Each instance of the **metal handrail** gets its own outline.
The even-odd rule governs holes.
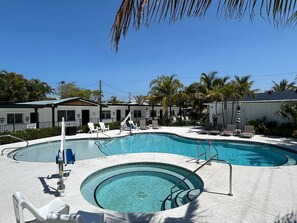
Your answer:
[[[197,150],[197,159],[196,163],[199,163],[199,160],[201,156],[205,155],[205,160],[207,160],[207,150],[204,146],[203,143],[202,145],[198,139]],[[211,140],[208,140],[208,155],[210,160],[211,151],[210,150],[210,146],[212,146],[215,150],[216,153],[214,154],[218,156],[218,150],[212,142]],[[204,150],[205,152],[200,155],[199,154],[198,144],[201,145],[201,146]]]
[[[218,162],[223,162],[229,165],[229,191],[228,195],[231,196],[233,196],[232,191],[232,166],[228,161],[219,159],[214,160]]]
[[[201,144],[199,140],[198,140],[196,152],[197,156],[197,160],[196,163],[199,163],[200,158],[204,155],[205,155],[205,161],[207,159],[206,155],[207,156],[206,150],[203,144]],[[204,153],[200,154],[199,153],[199,146],[200,144],[203,149],[204,149]]]
[[[216,152],[216,154],[218,154],[218,150],[214,144],[213,145],[212,140],[208,140],[209,144],[211,144],[215,150]]]
[[[214,155],[208,160],[192,172],[192,173],[196,173],[198,170],[202,168],[206,165],[212,161],[223,162],[228,164],[230,169],[229,174],[229,191],[228,195],[231,196],[233,196],[232,191],[232,166],[229,162],[225,160],[216,159],[214,158],[218,156],[216,155]],[[190,174],[186,176],[174,185],[171,189],[170,196],[171,201],[172,199],[173,189],[179,185],[187,179],[191,174]]]
[[[172,200],[172,197],[173,189],[182,183],[187,179],[189,179],[187,178],[193,174],[192,173],[195,173],[200,169],[211,161],[212,158],[213,159],[214,159],[215,156],[218,156],[216,155],[215,155],[212,157],[196,169],[195,170],[191,172],[191,174],[190,174],[186,176],[175,184],[175,185],[171,187],[170,199],[171,198]]]
[[[0,138],[9,137],[22,141],[26,142],[26,145],[23,147],[27,147],[29,144],[29,142],[28,141],[18,137],[8,134],[9,135],[0,135]],[[1,156],[2,156],[4,151],[7,150],[18,148],[21,148],[19,147],[13,147],[9,148],[4,148],[1,152]]]

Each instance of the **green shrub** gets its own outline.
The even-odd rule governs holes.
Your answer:
[[[36,139],[49,137],[56,136],[61,134],[61,128],[59,127],[52,127],[50,128],[32,129],[27,129],[22,131],[12,132],[4,132],[0,134],[1,135],[10,135],[26,140],[31,140]],[[19,142],[19,140],[11,138],[12,137],[1,137],[0,140],[0,145],[17,142]]]

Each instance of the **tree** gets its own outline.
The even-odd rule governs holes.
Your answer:
[[[30,100],[43,100],[48,99],[48,94],[52,94],[54,92],[53,88],[48,85],[48,84],[37,79],[30,79],[27,84],[28,96]]]
[[[147,98],[146,100],[146,96],[142,95],[136,95],[138,96],[134,96],[134,98],[137,104],[141,105],[145,104],[143,103],[146,102]]]
[[[183,86],[183,85],[179,80],[175,78],[177,76],[175,75],[167,76],[163,75],[159,76],[150,82],[150,86],[151,90],[150,90],[149,94],[154,96],[156,101],[161,102],[164,111],[164,115],[167,122],[168,120],[168,107],[169,107],[174,104],[173,103],[174,95],[176,95]]]
[[[257,10],[259,15],[278,26],[285,26],[294,25],[297,21],[296,0],[273,0],[269,1],[265,0],[241,0],[237,1],[231,0],[220,0],[216,1],[206,0],[182,0],[178,1],[174,0],[163,1],[157,0],[123,0],[121,5],[117,13],[112,27],[111,40],[114,46],[118,51],[118,45],[122,34],[125,38],[131,23],[136,30],[139,30],[142,25],[149,26],[152,20],[159,22],[168,19],[170,23],[174,23],[176,21],[185,17],[194,17],[203,18],[212,5],[213,6],[217,5],[217,15],[232,19],[234,18],[240,20],[247,14],[248,14],[251,20],[254,18]]]
[[[123,103],[123,101],[119,100],[118,100],[116,96],[111,96],[111,97],[107,102],[112,104],[116,104]]]
[[[290,83],[289,84],[288,80],[284,79],[280,81],[279,84],[273,81],[272,81],[274,85],[272,86],[271,90],[275,92],[280,91],[287,91],[294,90],[296,89],[296,85],[295,85],[296,83],[294,81]]]
[[[36,79],[27,80],[23,75],[12,72],[2,71],[0,73],[0,101],[5,102],[13,103],[18,102],[38,100],[43,100],[48,99],[48,94],[53,94],[53,89],[46,83]]]
[[[250,81],[251,76],[249,75],[247,75],[240,77],[236,75],[235,74],[235,79],[230,82],[233,84],[234,88],[235,91],[231,97],[232,97],[233,101],[232,105],[232,109],[231,122],[234,123],[235,123],[235,111],[239,104],[239,101],[245,97],[250,95],[255,96],[258,89],[254,90],[251,89],[254,82],[255,81]],[[236,107],[235,105],[236,103]]]
[[[90,99],[92,94],[92,91],[88,89],[82,89],[77,86],[76,85],[74,82],[70,83],[67,83],[61,82],[57,89],[57,93],[60,97],[62,99],[64,98],[79,97],[87,99]]]
[[[179,109],[180,117],[183,117],[184,116],[183,109],[187,107],[189,104],[190,97],[187,93],[187,91],[186,87],[181,89],[173,96],[173,102],[174,104],[179,106]]]
[[[276,116],[277,115],[281,117],[286,119],[294,121],[293,122],[295,128],[297,125],[297,103],[290,103],[284,102],[280,107],[280,109],[276,112]]]

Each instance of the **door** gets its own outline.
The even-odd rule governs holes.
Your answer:
[[[159,117],[162,121],[163,117],[163,110],[160,110],[160,115]]]
[[[116,121],[121,121],[121,110],[116,110]]]
[[[87,125],[87,124],[90,120],[90,111],[88,110],[82,110],[82,125]]]
[[[30,113],[30,123],[36,123],[36,113]]]

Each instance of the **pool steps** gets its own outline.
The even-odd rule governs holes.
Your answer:
[[[201,193],[201,189],[196,188],[192,188],[192,189],[183,190],[179,190],[175,191],[172,195],[172,200],[171,200],[169,195],[164,201],[162,205],[162,211],[165,210],[173,209],[174,208],[179,207],[188,203],[192,201],[197,198],[200,194]]]

